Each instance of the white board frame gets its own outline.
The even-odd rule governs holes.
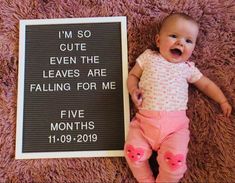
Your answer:
[[[25,50],[26,30],[26,26],[29,25],[68,24],[96,23],[119,22],[121,23],[121,31],[122,53],[122,67],[123,89],[124,119],[124,123],[125,139],[127,134],[129,123],[130,118],[129,103],[129,98],[128,91],[126,86],[126,82],[128,74],[128,60],[127,37],[127,22],[126,17],[122,16],[116,17],[99,17],[77,18],[49,19],[40,19],[24,20],[20,20],[19,45],[19,55],[18,78],[18,82],[17,105],[17,114],[16,137],[16,144],[15,159],[31,159],[54,158],[63,158],[86,157],[123,157],[124,155],[123,150],[118,150],[96,151],[76,151],[54,152],[41,152],[27,153],[23,153],[23,132],[24,96],[25,70]]]

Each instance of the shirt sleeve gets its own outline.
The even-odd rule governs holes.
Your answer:
[[[187,80],[189,83],[193,83],[199,80],[203,75],[195,65],[193,62],[188,62],[189,70],[189,75],[187,79]]]
[[[146,63],[148,60],[150,56],[152,51],[149,49],[146,50],[140,55],[139,56],[136,60],[137,64],[138,63],[142,70],[143,70],[146,64]]]

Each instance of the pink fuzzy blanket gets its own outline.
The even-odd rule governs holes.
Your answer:
[[[107,16],[127,16],[128,24],[128,42],[129,68],[133,66],[138,55],[147,48],[154,47],[154,36],[158,29],[160,21],[167,15],[172,12],[178,11],[187,13],[195,18],[200,25],[199,39],[191,60],[195,62],[202,72],[220,86],[234,108],[235,104],[235,41],[234,36],[235,4],[234,0],[138,0],[26,0],[22,1],[16,0],[0,0],[0,7],[0,183],[6,183],[10,182],[17,183],[29,182],[42,183],[56,182],[61,183],[86,183],[136,182],[129,169],[124,158],[81,158],[30,160],[15,160],[16,105],[17,88],[19,27],[19,19],[69,18]],[[201,183],[230,183],[235,182],[235,118],[234,109],[229,119],[224,117],[218,105],[193,87],[190,87],[190,94],[188,115],[191,121],[190,125],[191,137],[189,145],[189,151],[187,159],[188,169],[181,182],[186,183],[194,182]],[[157,167],[154,163],[152,158],[153,167]]]

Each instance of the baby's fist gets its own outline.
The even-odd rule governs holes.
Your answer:
[[[226,102],[221,103],[220,106],[223,112],[224,116],[229,117],[231,113],[232,109],[231,105],[227,102],[229,101],[224,101]]]
[[[137,108],[140,107],[141,107],[142,103],[142,92],[139,88],[136,88],[132,89],[132,90],[130,94],[133,102]]]

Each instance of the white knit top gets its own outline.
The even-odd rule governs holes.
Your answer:
[[[139,86],[143,91],[143,101],[141,109],[161,111],[174,111],[185,110],[187,109],[188,95],[188,82],[193,83],[201,78],[202,74],[195,66],[193,62],[188,62],[172,63],[166,60],[158,53],[154,51],[148,49],[137,58],[137,63],[139,64],[143,71],[142,75],[140,79]]]

